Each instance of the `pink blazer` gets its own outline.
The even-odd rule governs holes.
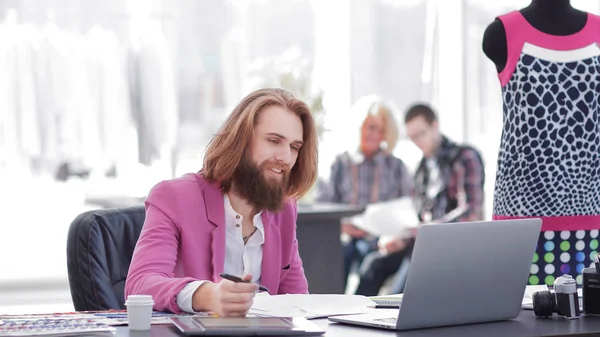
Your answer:
[[[125,297],[132,294],[152,294],[155,303],[154,310],[176,312],[181,312],[176,302],[176,296],[188,282],[199,280],[208,280],[217,282],[221,279],[219,275],[224,269],[225,242],[225,228],[223,195],[218,185],[207,181],[199,174],[185,174],[180,178],[161,182],[152,188],[145,202],[146,216],[144,225],[134,251],[125,286]],[[275,213],[264,211],[262,215],[265,231],[265,240],[263,248],[261,283],[270,290],[270,294],[308,293],[308,286],[299,254],[296,233],[297,207],[295,201],[288,201],[281,212]]]

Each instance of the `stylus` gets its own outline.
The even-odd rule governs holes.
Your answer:
[[[240,277],[224,273],[221,273],[220,276],[225,279],[238,283],[251,283],[250,281],[244,280],[241,278]],[[261,285],[259,285],[259,290],[266,292],[269,292],[269,290],[265,287]]]

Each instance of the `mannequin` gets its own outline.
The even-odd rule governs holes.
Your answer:
[[[585,25],[587,21],[587,13],[583,12],[572,7],[569,0],[532,0],[530,5],[520,10],[520,12],[533,27],[543,32],[551,35],[564,36],[573,34],[581,30]],[[495,65],[498,72],[502,71],[506,63],[507,53],[505,29],[501,21],[497,17],[487,28],[484,34],[482,47],[485,54]]]
[[[581,270],[592,262],[590,256],[596,253],[600,226],[600,119],[600,68],[600,17],[573,8],[568,0],[532,0],[528,7],[501,15],[487,27],[483,39],[483,51],[496,67],[501,86],[504,116],[494,192],[493,220],[506,220],[520,218],[541,218],[543,222],[528,282],[533,285],[543,284],[550,285],[562,274],[570,274],[581,285]]]

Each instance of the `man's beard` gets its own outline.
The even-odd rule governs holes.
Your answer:
[[[259,166],[253,163],[245,153],[237,169],[232,178],[232,182],[233,192],[245,200],[257,210],[261,210],[265,209],[275,212],[280,210],[283,206],[289,178],[289,172],[283,165],[270,161],[265,162]],[[267,172],[271,168],[280,169],[283,171],[281,179],[271,179],[266,176]]]

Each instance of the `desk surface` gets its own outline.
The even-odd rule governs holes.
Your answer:
[[[298,213],[303,214],[318,214],[341,213],[360,213],[364,211],[364,207],[359,207],[359,206],[343,204],[331,203],[312,203],[310,204],[298,203]]]
[[[344,204],[330,203],[298,203],[298,211],[299,215],[332,216],[349,216],[361,213],[365,210],[362,207]],[[118,197],[114,196],[109,198],[86,198],[86,204],[97,206],[99,208],[121,208],[128,207],[143,206],[144,204],[145,197]]]
[[[584,316],[576,320],[566,320],[556,316],[552,319],[535,319],[533,311],[523,310],[517,319],[508,321],[431,329],[427,329],[397,332],[372,328],[358,327],[333,323],[323,319],[311,321],[326,328],[326,337],[379,336],[460,336],[467,337],[472,336],[501,337],[510,336],[519,337],[542,336],[563,336],[600,333],[600,317]],[[154,336],[175,337],[182,336],[175,327],[168,325],[154,325],[150,331],[129,331],[127,327],[118,327],[118,337],[137,337]]]
[[[298,226],[306,225],[309,222],[319,224],[329,223],[339,227],[340,219],[344,217],[354,216],[363,212],[365,208],[351,205],[328,203],[316,203],[314,204],[298,204]]]

